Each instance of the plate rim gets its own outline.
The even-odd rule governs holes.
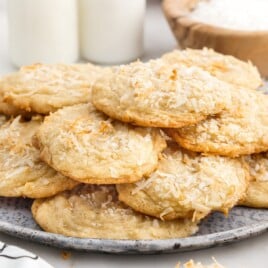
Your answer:
[[[256,236],[267,231],[268,231],[268,221],[249,225],[225,231],[209,234],[193,236],[182,238],[148,240],[119,240],[90,238],[84,238],[70,237],[58,234],[51,233],[22,226],[6,222],[7,221],[0,220],[0,232],[19,238],[49,246],[52,246],[57,248],[88,252],[93,252],[117,254],[144,254],[167,253],[190,251],[225,245],[237,241]]]

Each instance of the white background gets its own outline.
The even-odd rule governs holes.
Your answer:
[[[71,257],[67,260],[63,260],[61,255],[62,251],[58,249],[27,242],[23,240],[14,238],[0,233],[0,240],[10,244],[17,245],[33,252],[43,258],[56,268],[79,268],[90,267],[99,268],[103,267],[116,268],[126,267],[153,268],[174,268],[178,261],[185,262],[189,259],[193,259],[205,263],[210,263],[212,255],[222,264],[229,268],[268,268],[268,233],[227,246],[223,247],[185,253],[181,253],[160,255],[152,255],[142,256],[144,255],[130,256],[99,254],[71,252]],[[172,49],[177,45],[166,23],[160,9],[160,2],[157,0],[149,0],[148,5],[145,32],[145,50],[144,59],[154,58]],[[7,30],[5,4],[5,0],[0,0],[0,75],[16,70],[9,62],[8,51]]]

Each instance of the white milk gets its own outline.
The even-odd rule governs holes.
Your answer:
[[[123,63],[139,58],[143,52],[143,33],[144,19],[146,4],[146,0],[79,0],[80,33],[81,52],[83,57],[94,62],[110,64]]]
[[[58,62],[65,63],[70,63],[76,61],[79,56],[78,31],[77,6],[76,0],[8,0],[9,43],[11,60],[16,66],[31,64],[36,62],[49,63],[54,63]]]

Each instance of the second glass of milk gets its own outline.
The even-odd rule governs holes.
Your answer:
[[[82,57],[88,60],[103,64],[115,64],[128,62],[139,58],[143,52],[143,38],[144,18],[146,6],[146,0],[79,0],[80,33],[80,41]]]

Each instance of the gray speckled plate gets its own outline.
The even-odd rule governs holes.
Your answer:
[[[165,253],[194,250],[222,245],[248,238],[262,233],[268,230],[268,209],[256,209],[241,207],[234,208],[229,214],[228,219],[218,212],[213,214],[201,222],[199,232],[195,235],[187,238],[160,240],[117,240],[95,239],[85,239],[70,237],[44,232],[37,226],[32,217],[30,211],[31,201],[26,199],[4,198],[0,198],[0,231],[8,234],[14,236],[28,240],[48,245],[66,249],[73,249],[83,251],[91,251],[124,254],[142,254]],[[268,93],[268,82],[266,81],[262,89],[264,92]]]
[[[215,213],[210,216],[201,223],[199,232],[194,236],[186,238],[161,240],[141,240],[137,241],[131,240],[116,240],[94,239],[83,239],[48,233],[41,231],[32,218],[30,210],[31,201],[26,199],[0,198],[1,207],[0,208],[0,231],[21,238],[48,245],[66,249],[72,249],[86,251],[91,251],[127,254],[139,254],[162,253],[194,250],[204,248],[221,245],[236,241],[260,234],[268,229],[268,210],[262,209],[253,209],[241,207],[234,208],[230,213],[228,219],[219,213]]]

